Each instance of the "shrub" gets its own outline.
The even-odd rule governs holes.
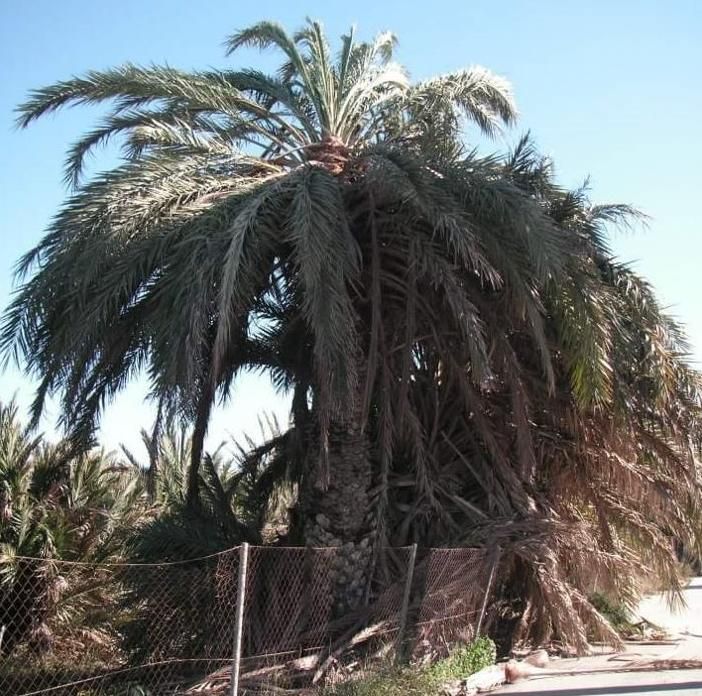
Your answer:
[[[494,664],[496,659],[496,648],[494,642],[488,637],[479,637],[471,644],[453,650],[448,657],[435,663],[429,668],[429,672],[439,680],[444,681],[451,679],[460,679],[465,678],[485,667]]]
[[[359,680],[342,684],[325,691],[325,696],[434,696],[441,685],[451,680],[464,679],[483,668],[495,663],[496,651],[494,642],[486,637],[481,637],[469,645],[453,649],[448,657],[426,667],[416,668],[390,669]]]

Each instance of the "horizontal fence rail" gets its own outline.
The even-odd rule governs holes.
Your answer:
[[[418,549],[414,547],[386,549],[376,567],[364,603],[340,615],[337,604],[339,568],[346,562],[340,548],[251,547],[247,545],[202,558],[162,564],[84,564],[56,560],[0,557],[0,695],[5,696],[80,696],[117,695],[140,696],[266,693],[265,688],[295,687],[345,679],[350,655],[395,653],[395,660],[410,659],[457,642],[473,640],[479,629],[491,589],[497,556],[482,549]]]

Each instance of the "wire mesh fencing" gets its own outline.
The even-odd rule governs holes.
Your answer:
[[[424,562],[425,566],[417,577],[418,610],[413,624],[415,632],[413,638],[415,651],[432,648],[437,645],[450,645],[458,641],[469,642],[476,638],[479,633],[498,558],[496,550],[490,553],[482,549],[464,548],[460,549],[429,549]]]
[[[231,660],[232,628],[235,618],[236,576],[239,560],[238,548],[215,556],[181,563],[125,565],[96,565],[37,559],[7,559],[0,562],[0,694],[156,694],[177,693],[180,685],[206,675]]]
[[[245,545],[204,558],[163,564],[86,564],[44,559],[0,558],[0,694],[10,696],[90,696],[123,694],[133,696],[271,693],[280,689],[310,687],[329,678],[342,679],[350,665],[370,655],[415,657],[442,646],[471,639],[477,633],[491,584],[496,558],[479,549],[388,549],[376,559],[363,603],[348,613],[338,612],[339,570],[346,561],[342,547],[318,549],[305,548],[249,547]]]

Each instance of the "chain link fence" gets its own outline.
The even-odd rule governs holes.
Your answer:
[[[479,632],[497,558],[480,549],[386,549],[377,560],[365,602],[353,612],[338,616],[335,610],[336,569],[343,560],[340,548],[251,547],[245,545],[207,557],[183,562],[155,564],[86,564],[42,559],[0,558],[0,695],[5,696],[95,696],[99,695],[158,696],[169,694],[264,694],[342,680],[363,661],[416,658],[473,638]]]

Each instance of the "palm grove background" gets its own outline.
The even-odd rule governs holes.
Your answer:
[[[65,177],[75,187],[42,241],[19,262],[22,288],[4,316],[3,350],[41,380],[32,412],[37,421],[50,394],[59,395],[66,440],[44,446],[23,429],[11,404],[2,412],[1,532],[5,559],[20,555],[96,560],[188,558],[244,542],[341,547],[347,558],[335,601],[339,614],[358,609],[383,566],[388,546],[499,546],[502,552],[491,628],[505,643],[556,639],[582,652],[591,638],[618,639],[588,598],[595,586],[617,601],[634,602],[640,583],[651,573],[674,589],[679,581],[671,540],[696,548],[699,528],[699,375],[687,365],[683,331],[662,310],[646,280],[611,255],[607,229],[634,224],[641,215],[626,205],[596,205],[584,189],[566,190],[554,179],[553,166],[525,135],[511,151],[496,155],[472,149],[471,132],[490,136],[516,122],[510,85],[484,68],[471,68],[413,83],[393,57],[395,38],[385,33],[366,44],[350,32],[330,46],[320,25],[311,21],[293,34],[267,21],[228,37],[227,50],[235,58],[240,47],[275,48],[281,63],[273,74],[242,68],[191,72],[127,64],[35,90],[20,109],[20,125],[67,105],[108,102],[109,109],[93,131],[69,149]],[[211,410],[245,368],[265,373],[293,397],[289,424],[271,431],[265,444],[243,447],[233,463],[202,451]],[[145,436],[148,467],[129,451],[117,457],[91,450],[96,419],[107,401],[140,370],[146,370],[160,414]],[[83,181],[83,160],[95,147],[116,136],[124,144],[122,163]],[[4,651],[51,631],[48,612],[38,627],[11,616]],[[50,592],[37,576],[33,595]]]

